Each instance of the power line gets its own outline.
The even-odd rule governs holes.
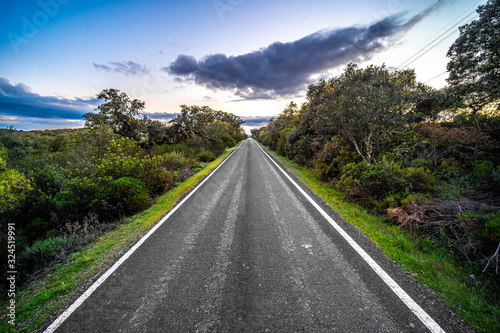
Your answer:
[[[465,16],[468,16],[472,13],[469,13],[471,9],[472,9],[474,13],[476,9],[475,9],[478,4],[484,0],[480,0],[466,10],[461,14],[459,15],[453,20],[430,37],[411,52],[406,56],[403,59],[411,55],[414,55],[414,53],[430,40],[432,39],[439,34],[448,27],[453,24],[455,26],[458,24],[454,24],[456,21],[460,19],[463,15],[468,14]],[[409,60],[406,60],[406,61],[401,64],[403,64]]]
[[[436,38],[422,48],[416,53],[402,63],[396,68],[406,67],[417,60],[425,54],[440,44],[456,32],[455,28],[472,15],[475,14],[475,11],[465,17],[457,23],[448,29]],[[450,33],[446,37],[440,40],[437,44],[433,45],[432,44],[439,40],[443,36],[448,33]],[[467,22],[467,24],[473,21],[476,17],[475,15],[472,19]]]
[[[430,79],[424,82],[425,83],[427,83],[447,73],[447,71],[446,71],[442,73],[438,75],[437,75]]]
[[[418,53],[413,56],[412,58],[408,59],[404,66],[407,67],[419,59],[424,55],[433,49],[437,46],[442,43],[454,34],[457,31],[453,30],[436,44],[432,46],[419,55],[417,56]],[[468,23],[472,22],[478,16],[474,16]],[[443,34],[439,36],[436,40],[440,38],[440,37],[444,35],[444,32]],[[409,62],[408,61],[413,58],[415,57],[416,55],[417,57]],[[399,65],[398,68],[403,66],[404,65]],[[419,53],[424,50],[423,48]],[[445,32],[445,33],[449,31],[449,30]],[[435,41],[434,39],[433,43]]]

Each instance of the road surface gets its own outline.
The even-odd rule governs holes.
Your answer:
[[[66,317],[48,330],[59,332],[347,332],[470,332],[454,313],[426,287],[417,283],[388,259],[356,229],[345,221],[301,184],[303,194],[253,140],[248,139],[197,189],[103,282]],[[353,247],[339,231],[335,229],[315,206],[323,210],[357,244]],[[382,276],[384,272],[420,310],[413,309]],[[358,245],[382,271],[378,272],[355,250]]]

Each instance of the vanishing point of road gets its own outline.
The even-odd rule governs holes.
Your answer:
[[[214,171],[151,231],[108,271],[48,328],[46,332],[327,332],[467,332],[471,331],[448,307],[427,288],[405,273],[354,227],[347,222],[265,153],[254,140],[248,139]]]

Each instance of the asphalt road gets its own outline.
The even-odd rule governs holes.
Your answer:
[[[421,309],[437,326],[426,325],[330,223],[261,150],[255,141],[249,139],[215,171],[205,183],[201,186],[57,328],[56,332],[425,332],[442,329],[447,332],[471,332],[452,311],[428,289],[403,272],[364,236],[302,185],[300,186],[373,260]]]

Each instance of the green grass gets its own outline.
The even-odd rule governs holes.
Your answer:
[[[382,217],[371,213],[365,208],[347,201],[345,195],[318,180],[314,171],[281,156],[261,145],[270,154],[290,170],[307,186],[342,216],[346,220],[358,228],[390,258],[398,263],[404,271],[408,272],[420,282],[425,284],[431,288],[465,321],[480,332],[500,332],[500,311],[495,301],[495,295],[488,295],[486,288],[470,284],[470,273],[462,263],[450,257],[449,252],[439,246],[432,241],[411,236]]]
[[[87,288],[95,277],[106,270],[110,264],[126,251],[130,245],[136,241],[156,223],[160,220],[163,215],[172,208],[180,197],[195,186],[198,181],[221,163],[224,158],[235,148],[226,150],[223,155],[207,165],[204,169],[162,196],[158,198],[152,207],[128,219],[116,229],[100,237],[100,239],[79,252],[72,254],[65,264],[57,264],[50,273],[38,279],[17,292],[16,297],[16,327],[8,323],[9,318],[5,317],[7,304],[2,304],[2,311],[0,315],[0,332],[31,332],[41,329],[47,321],[59,314]]]

